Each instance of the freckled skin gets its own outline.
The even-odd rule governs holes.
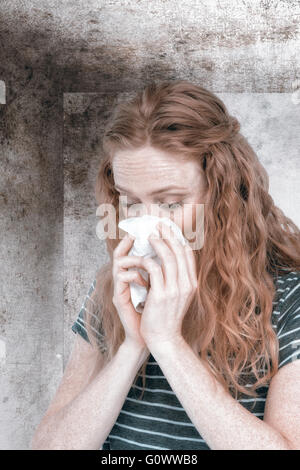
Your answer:
[[[121,192],[121,195],[126,195],[128,200],[128,204],[138,203],[143,205],[144,210],[143,213],[151,214],[150,205],[160,203],[168,204],[176,202],[183,202],[183,207],[174,208],[173,210],[160,208],[159,216],[164,217],[168,217],[176,223],[185,235],[195,230],[195,204],[200,203],[205,203],[205,193],[207,186],[205,175],[199,163],[193,160],[189,161],[184,161],[180,156],[156,149],[150,146],[144,146],[143,148],[132,150],[124,150],[116,152],[113,159],[113,169],[115,185],[130,190],[132,194]],[[171,193],[150,195],[151,191],[169,186],[173,184],[186,189],[185,194],[177,195]],[[128,211],[128,217],[130,217],[130,208]]]

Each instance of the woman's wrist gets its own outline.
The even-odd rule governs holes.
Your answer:
[[[144,361],[148,356],[149,356],[150,352],[147,346],[144,346],[133,341],[127,338],[125,338],[125,339],[121,345],[123,349],[127,350],[131,353],[129,354],[137,355],[141,362],[142,365]]]

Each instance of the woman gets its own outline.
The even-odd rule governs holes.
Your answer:
[[[298,228],[274,203],[268,191],[268,176],[251,147],[239,132],[240,125],[216,95],[201,87],[184,80],[150,84],[131,101],[117,106],[103,137],[103,155],[96,187],[98,204],[112,203],[115,208],[118,224],[120,196],[126,196],[129,207],[140,202],[148,213],[153,205],[159,206],[162,216],[172,218],[179,226],[183,219],[192,220],[186,231],[195,229],[196,204],[205,204],[204,227],[204,245],[199,249],[184,248],[173,238],[149,239],[162,262],[161,267],[153,260],[128,255],[134,239],[106,239],[110,262],[97,273],[77,319],[72,328],[78,335],[61,384],[34,437],[33,448],[100,449],[262,449],[300,449],[300,443],[300,351],[300,233]],[[145,269],[150,275],[150,288],[142,315],[136,312],[130,300],[129,282],[145,283],[135,267]]]

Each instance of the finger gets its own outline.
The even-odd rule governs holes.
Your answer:
[[[144,287],[147,287],[147,283],[142,277],[140,273],[132,270],[133,271],[119,272],[116,277],[115,289],[115,293],[119,296],[121,296],[125,291],[128,287],[128,283],[133,282],[135,282],[140,285]]]
[[[162,263],[161,268],[164,274],[164,284],[167,289],[174,288],[177,284],[177,271],[178,271],[176,258],[173,252],[164,241],[160,238],[153,238],[149,237],[149,241],[153,247],[156,253],[160,258]]]
[[[186,251],[184,247],[180,241],[179,241],[171,227],[167,227],[170,231],[170,236],[164,240],[168,245],[173,252],[175,256],[177,263],[177,267],[178,275],[177,273],[178,285],[182,290],[188,289],[192,285],[190,274],[190,269],[187,258]],[[162,228],[163,223],[159,223],[157,227],[160,233],[165,233],[165,229],[166,223]]]
[[[190,246],[188,243],[184,248],[186,255],[187,264],[189,268],[189,272],[191,281],[193,286],[196,287],[198,286],[198,282],[197,269],[196,261],[194,251]]]
[[[164,289],[164,279],[162,270],[160,265],[152,259],[150,258],[142,258],[141,262],[141,266],[144,270],[148,272],[150,276],[150,280],[151,288],[152,289],[158,293],[159,292],[163,289]]]
[[[122,256],[127,255],[127,254],[133,243],[135,238],[131,235],[127,233],[124,237],[119,243],[113,252],[113,258],[116,259],[117,259]]]
[[[125,271],[129,268],[131,267],[140,266],[140,261],[141,257],[139,256],[127,255],[129,256],[124,256],[116,258],[113,267],[113,273],[114,277],[116,275],[118,271]]]

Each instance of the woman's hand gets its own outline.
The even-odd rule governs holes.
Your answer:
[[[162,262],[162,266],[150,258],[146,259],[142,258],[140,267],[148,271],[150,278],[150,287],[144,308],[142,314],[140,329],[141,334],[149,348],[163,342],[170,342],[183,339],[181,331],[183,319],[193,298],[197,288],[197,278],[195,258],[192,248],[188,245],[184,247],[177,239],[172,229],[161,222],[166,229],[171,231],[172,236],[165,239],[161,238],[153,238],[149,237],[149,241]],[[158,223],[159,234],[162,234],[165,229],[161,230]]]
[[[114,292],[112,301],[116,308],[125,331],[125,340],[136,345],[140,348],[145,349],[145,354],[149,354],[149,350],[140,332],[141,313],[136,312],[131,300],[129,282],[135,282],[147,288],[148,285],[139,272],[127,269],[141,264],[141,257],[135,256],[126,256],[132,246],[134,239],[127,233],[113,252],[113,270]]]

